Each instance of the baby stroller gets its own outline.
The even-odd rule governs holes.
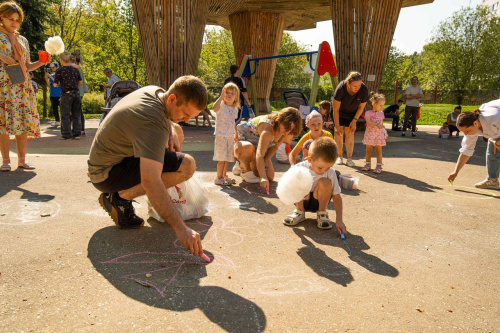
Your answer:
[[[303,121],[303,132],[306,131],[305,119],[311,110],[309,106],[308,98],[306,96],[302,91],[298,90],[288,90],[283,92],[283,96],[285,103],[287,107],[293,107],[299,110],[301,114]],[[301,137],[302,135],[304,133],[301,133]]]
[[[402,116],[400,120],[400,125],[397,127],[403,131],[407,131],[406,130],[411,131],[412,129],[412,124],[413,120],[410,114],[410,118],[408,120],[407,127],[405,130],[404,126],[404,120],[406,115],[405,111],[407,110],[405,109],[404,109],[400,112],[405,114],[405,116]],[[423,104],[420,104],[417,116],[417,121],[420,117],[421,113],[421,108]],[[415,131],[418,131],[418,127],[416,127]]]
[[[119,81],[113,84],[111,88],[110,93],[105,102],[105,106],[101,108],[102,113],[99,124],[100,125],[104,119],[112,109],[122,98],[141,87],[137,82],[129,80],[122,80],[124,81]]]

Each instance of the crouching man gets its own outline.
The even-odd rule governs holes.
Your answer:
[[[188,120],[197,115],[207,106],[207,93],[204,83],[194,76],[184,76],[177,79],[167,91],[157,86],[146,86],[131,93],[122,99],[113,109],[100,126],[93,141],[88,160],[89,173],[92,184],[101,192],[99,203],[119,228],[139,228],[145,221],[136,215],[132,203],[133,198],[146,194],[159,215],[172,226],[179,240],[192,254],[202,255],[202,248],[200,235],[186,225],[174,207],[166,189],[190,178],[196,170],[194,157],[180,152],[183,136],[181,127],[176,123]]]

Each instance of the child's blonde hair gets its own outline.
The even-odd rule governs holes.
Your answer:
[[[239,109],[241,107],[240,104],[240,91],[237,85],[231,82],[228,82],[223,88],[223,90],[228,90],[233,91],[235,95],[235,99],[232,106],[231,104],[231,106]]]
[[[69,52],[66,50],[58,56],[60,60],[65,62],[66,63],[70,63],[71,60]]]
[[[369,108],[371,109],[373,106],[373,104],[381,100],[385,100],[386,99],[384,94],[380,93],[377,93],[372,91],[369,95],[369,101],[370,103]]]
[[[338,157],[338,150],[337,146],[335,142],[332,138],[328,137],[321,137],[314,140],[311,145],[308,154],[312,161],[320,159],[327,163],[334,163]]]

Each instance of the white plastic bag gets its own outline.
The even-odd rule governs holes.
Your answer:
[[[196,174],[187,180],[176,186],[168,188],[167,190],[174,206],[183,220],[188,220],[201,217],[208,212],[209,202],[207,192],[201,181]],[[149,200],[148,201],[148,212],[149,216],[161,222],[165,222],[165,220],[158,214]]]

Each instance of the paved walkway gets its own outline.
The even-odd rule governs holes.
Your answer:
[[[295,228],[286,227],[280,222],[293,208],[280,203],[273,189],[269,196],[261,194],[257,185],[241,183],[226,189],[213,185],[216,163],[212,161],[212,129],[187,126],[185,150],[196,158],[199,174],[210,194],[210,211],[204,218],[187,222],[202,234],[205,253],[215,258],[209,265],[180,247],[168,225],[150,219],[143,228],[136,230],[118,230],[97,203],[98,192],[86,180],[86,159],[97,125],[97,120],[87,120],[88,136],[80,141],[58,141],[58,130],[43,125],[43,138],[29,142],[29,161],[38,166],[34,172],[17,170],[0,175],[0,332],[161,332],[166,331],[199,332],[444,332],[496,332],[500,326],[499,282],[500,196],[499,191],[474,189],[473,184],[485,178],[484,155],[486,146],[480,141],[477,150],[452,187],[446,180],[458,156],[459,139],[437,140],[437,127],[420,126],[417,138],[403,138],[393,131],[384,152],[384,172],[380,175],[360,172],[364,155],[360,132],[356,136],[355,157],[358,167],[339,166],[340,172],[360,175],[359,191],[343,191],[344,219],[350,233],[344,244],[336,232],[316,229],[314,215]],[[140,197],[136,210],[140,216],[147,217],[147,203]],[[276,164],[279,175],[288,168],[284,165]],[[12,143],[12,162],[16,162],[15,147]]]

